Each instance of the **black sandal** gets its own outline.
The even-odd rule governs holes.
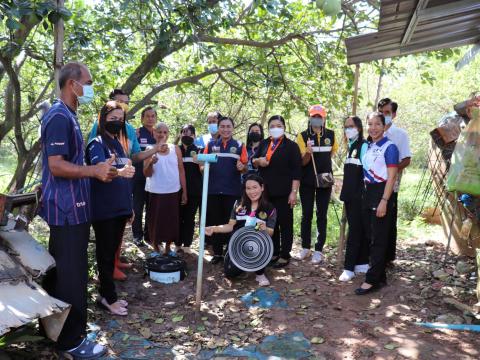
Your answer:
[[[273,265],[273,268],[278,269],[286,267],[288,264],[289,266],[290,259],[279,258],[277,262]]]

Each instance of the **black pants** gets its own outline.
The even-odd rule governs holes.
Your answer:
[[[311,231],[313,214],[314,202],[316,203],[317,231],[317,241],[315,245],[315,251],[322,251],[326,241],[327,221],[327,214],[332,188],[315,188],[315,187],[301,184],[300,189],[300,196],[302,207],[301,234],[303,248],[310,249],[311,245]]]
[[[379,283],[386,281],[386,266],[387,254],[389,246],[389,237],[388,239],[389,228],[393,214],[393,205],[391,201],[388,201],[386,215],[380,218],[376,216],[376,209],[372,208],[372,206],[366,206],[364,210],[364,228],[370,243],[370,267],[366,275],[365,282],[372,285],[376,285]],[[368,189],[367,191],[367,198],[368,196]]]
[[[99,293],[101,297],[105,298],[108,303],[112,304],[117,301],[117,296],[113,277],[115,258],[115,254],[122,240],[122,237],[126,223],[127,217],[124,216],[92,223],[95,232],[96,244],[96,257],[100,284],[99,289]]]
[[[225,256],[224,267],[224,271],[225,277],[229,279],[233,279],[239,276],[244,273],[244,271],[235,266],[228,253],[228,251]],[[256,275],[261,275],[265,273],[265,268],[255,271]]]
[[[143,213],[148,203],[148,192],[145,191],[145,178],[134,178],[133,183],[133,198],[134,212],[135,216],[132,225],[133,238],[143,240],[145,237],[145,241],[149,242],[148,235],[148,228],[146,220],[143,228]]]
[[[397,231],[397,227],[398,207],[398,193],[393,192],[390,198],[390,202],[392,202],[392,215],[390,224],[389,229],[389,236],[388,234],[389,242],[389,246],[387,254],[387,263],[396,260]]]
[[[87,298],[88,266],[87,249],[90,227],[89,223],[77,225],[50,226],[49,251],[55,260],[56,266],[52,269],[48,271],[43,280],[42,285],[48,294],[71,305],[70,311],[57,341],[57,347],[61,350],[68,350],[78,346],[82,339],[86,335],[87,313]]]
[[[355,265],[368,264],[369,260],[369,243],[364,230],[362,208],[362,200],[361,198],[351,201],[345,202],[346,215],[348,224],[348,234],[346,246],[344,268],[345,270],[354,271]]]
[[[239,198],[237,196],[225,195],[208,195],[206,225],[210,226],[228,224],[235,201]],[[227,244],[231,234],[215,234],[210,237],[208,237],[210,242],[213,246],[214,255],[218,255],[220,256],[224,254],[224,245]]]
[[[293,210],[288,203],[288,196],[283,196],[281,197],[270,197],[270,201],[277,211],[277,220],[272,239],[274,247],[273,257],[279,256],[284,259],[290,259],[291,255],[290,254],[293,243]]]
[[[190,247],[192,243],[193,239],[195,224],[195,218],[197,211],[201,206],[201,196],[188,196],[188,201],[186,205],[180,205],[180,231],[179,240],[176,244],[176,246],[181,246]]]

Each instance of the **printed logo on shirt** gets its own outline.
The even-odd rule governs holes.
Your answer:
[[[325,145],[330,145],[331,144],[331,140],[328,138],[326,138],[324,142],[325,142]]]
[[[49,144],[51,145],[49,146],[64,146],[65,144],[65,142],[60,142],[62,143],[58,142],[54,142]]]
[[[77,202],[76,205],[78,207],[82,207],[86,206],[86,202],[82,201],[84,202]]]
[[[351,156],[354,157],[358,156],[357,155],[357,149],[354,149]]]
[[[230,151],[233,155],[234,154],[237,152],[237,148],[235,147],[231,147]]]
[[[217,153],[220,151],[220,147],[218,146],[213,146],[212,148],[212,152]]]
[[[191,151],[190,153],[190,157],[193,157],[197,155],[196,151]]]
[[[265,212],[261,211],[258,215],[261,220],[266,220],[267,218],[267,214]]]
[[[140,143],[145,144],[149,143],[147,142],[149,141],[145,138],[140,138]]]

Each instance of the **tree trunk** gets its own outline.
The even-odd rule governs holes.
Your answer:
[[[28,174],[33,170],[35,160],[39,154],[41,147],[41,143],[39,138],[32,146],[29,151],[24,154],[19,154],[17,164],[14,175],[11,180],[8,186],[8,192],[14,192],[24,187],[27,179]]]
[[[380,96],[382,88],[382,81],[384,74],[384,60],[382,60],[381,64],[380,73],[378,81],[376,96],[373,106],[373,111],[377,111],[377,105],[380,99]]]
[[[55,23],[54,28],[54,74],[55,80],[56,96],[60,97],[59,78],[60,70],[63,64],[63,58],[64,50],[63,52],[64,34],[64,22],[62,18],[61,18]],[[64,0],[57,0],[57,9],[64,8]]]

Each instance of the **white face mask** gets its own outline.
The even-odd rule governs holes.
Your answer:
[[[277,139],[284,135],[284,129],[282,128],[270,128],[269,130],[269,134],[273,139]]]
[[[386,117],[385,115],[385,125],[389,125],[391,124],[393,120],[391,115],[387,115]]]
[[[345,130],[345,134],[347,138],[347,139],[352,140],[356,139],[358,137],[359,133],[358,129],[356,128],[346,128]]]

